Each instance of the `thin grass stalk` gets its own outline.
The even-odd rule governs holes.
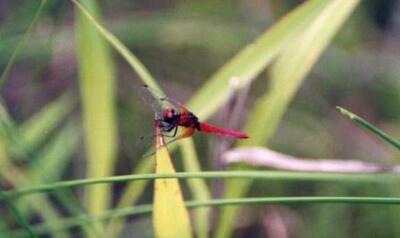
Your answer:
[[[400,197],[350,197],[328,196],[311,197],[303,196],[301,197],[265,197],[249,198],[227,199],[219,199],[203,201],[188,201],[184,204],[189,208],[195,208],[207,206],[233,206],[246,205],[257,206],[274,204],[297,205],[335,204],[369,205],[400,205]],[[85,223],[102,220],[106,220],[117,217],[148,214],[152,212],[154,208],[149,204],[126,208],[110,210],[95,216],[86,215],[60,220],[56,222],[37,225],[32,227],[34,232],[39,235],[42,235],[50,232],[54,232],[67,229],[81,225]],[[17,230],[10,233],[13,237],[19,237],[24,235],[23,230]]]
[[[341,107],[337,107],[342,115],[347,117],[358,124],[370,131],[392,145],[396,148],[400,150],[400,141],[397,140],[391,136],[376,127],[364,119],[357,115]]]
[[[400,182],[400,176],[396,174],[380,173],[362,174],[325,173],[307,172],[268,171],[244,171],[237,170],[235,171],[218,171],[196,172],[186,172],[151,174],[140,174],[117,176],[113,176],[101,178],[94,178],[75,180],[57,182],[45,184],[21,187],[20,185],[17,189],[6,191],[3,194],[11,198],[30,195],[30,194],[50,192],[59,189],[71,188],[106,183],[113,183],[130,181],[151,180],[162,178],[167,178],[190,179],[196,178],[213,179],[220,178],[228,179],[263,180],[298,181],[331,182],[356,183],[365,183],[388,184]]]
[[[25,33],[21,39],[18,43],[9,60],[0,78],[0,88],[6,81],[10,71],[18,56],[18,55],[22,49],[26,44],[27,43],[34,28],[37,22],[40,17],[45,6],[47,0],[42,0],[38,8]]]
[[[34,238],[38,237],[37,235],[32,229],[29,223],[24,217],[12,203],[7,197],[3,195],[3,191],[1,189],[0,191],[0,198],[8,208],[10,210],[18,224],[24,229],[29,237]]]

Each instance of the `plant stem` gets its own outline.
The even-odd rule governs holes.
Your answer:
[[[193,208],[207,206],[257,205],[274,204],[289,204],[294,205],[303,204],[307,204],[311,205],[316,204],[357,204],[386,205],[396,205],[400,204],[400,197],[345,197],[327,196],[325,197],[267,197],[249,198],[227,199],[220,199],[204,201],[189,201],[185,203],[188,208]],[[152,212],[152,206],[147,204],[134,207],[129,207],[120,209],[110,210],[99,215],[95,216],[83,215],[66,219],[60,221],[34,226],[34,231],[38,234],[44,234],[49,232],[53,232],[57,230],[62,230],[81,225],[94,220],[106,220],[112,218],[126,216],[146,214]],[[14,237],[19,237],[22,232],[23,231],[17,230],[10,233]]]
[[[373,133],[377,135],[395,147],[400,150],[400,142],[376,127],[364,119],[353,113],[341,107],[337,106],[336,108],[339,109],[341,114],[347,117],[369,130]]]
[[[209,171],[207,172],[180,172],[173,174],[141,174],[131,175],[115,176],[100,178],[95,178],[57,182],[53,183],[30,186],[4,192],[4,195],[8,197],[16,197],[34,193],[45,192],[49,192],[58,189],[68,188],[89,185],[104,183],[111,183],[138,180],[144,180],[164,178],[176,178],[180,179],[197,178],[204,178],[208,179],[215,178],[237,178],[246,179],[291,180],[295,181],[304,180],[310,181],[349,182],[388,183],[399,182],[400,178],[397,174],[380,173],[366,174],[351,174],[329,173],[292,172],[278,171]]]

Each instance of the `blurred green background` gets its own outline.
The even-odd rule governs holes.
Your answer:
[[[268,147],[296,157],[354,159],[392,165],[399,156],[397,151],[361,128],[340,116],[334,106],[339,105],[349,109],[396,137],[400,137],[400,2],[395,0],[379,1],[362,1],[341,29],[312,70],[292,101]],[[76,13],[70,1],[51,0],[45,4],[29,38],[21,49],[0,89],[2,106],[0,115],[2,123],[0,185],[3,190],[25,185],[86,177],[86,157],[82,115],[81,84],[78,80],[78,55],[84,50],[76,45]],[[240,50],[301,2],[296,0],[200,1],[115,1],[99,1],[103,25],[123,42],[151,72],[167,95],[184,102],[218,69]],[[234,237],[400,237],[398,207],[357,205],[284,206],[246,207],[239,215],[240,224],[235,228]],[[130,174],[146,151],[147,146],[136,146],[140,137],[152,132],[152,112],[138,96],[137,89],[142,83],[126,62],[106,45],[106,52],[111,53],[112,69],[110,74],[114,76],[116,140],[110,141],[116,145],[115,168],[110,168],[110,175]],[[336,195],[341,196],[399,196],[400,190],[394,186],[321,183],[255,181],[248,196]],[[0,1],[0,69],[2,73],[19,42],[24,36],[39,6],[39,1]],[[71,191],[57,191],[48,196],[36,195],[18,201],[18,207],[32,225],[48,219],[80,214],[86,211],[83,188]],[[215,142],[220,142],[220,138],[199,134],[194,138],[203,170],[218,170],[222,168],[214,161]],[[152,237],[151,220],[147,215],[129,219],[122,237]],[[268,86],[268,80],[256,80],[250,87],[246,108],[250,108],[254,101]],[[0,231],[18,227],[6,206],[0,205]],[[126,184],[117,184],[111,188],[110,203],[115,206]],[[68,231],[53,233],[54,237],[84,236],[84,232],[77,228]],[[151,186],[140,195],[140,203],[150,203],[152,199]],[[209,120],[222,126],[224,116],[220,111]],[[219,184],[210,182],[212,194],[218,194]],[[174,159],[178,172],[182,167],[180,160]],[[257,78],[267,79],[268,69]],[[244,109],[242,121],[246,119],[247,111]],[[92,85],[96,85],[97,78],[92,77]]]

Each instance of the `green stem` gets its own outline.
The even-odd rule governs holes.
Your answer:
[[[91,13],[89,13],[85,7],[76,0],[71,0],[76,6],[80,11],[90,22],[96,29],[114,48],[128,63],[132,68],[139,76],[142,80],[145,83],[153,88],[157,89],[158,91],[162,91],[153,77],[147,69],[139,59],[133,54],[130,51],[122,42],[106,29],[93,17]]]
[[[4,70],[0,78],[0,87],[3,85],[7,78],[12,66],[14,63],[20,51],[27,42],[36,23],[39,18],[44,7],[46,2],[46,0],[42,0],[37,11],[36,12],[29,26],[28,27],[26,32],[23,37],[18,43]]]
[[[343,197],[328,196],[324,197],[270,197],[250,198],[228,199],[221,199],[205,201],[189,201],[185,203],[188,208],[204,207],[204,206],[253,205],[278,204],[313,204],[360,204],[383,205],[396,205],[400,204],[400,197]],[[57,230],[62,230],[81,225],[94,220],[106,220],[111,218],[134,215],[146,214],[152,211],[152,205],[139,205],[141,206],[123,208],[121,209],[111,210],[97,216],[90,216],[86,215],[65,219],[61,221],[39,225],[33,227],[37,234],[44,234],[49,232],[53,232]],[[18,237],[21,231],[15,231],[12,233],[12,237]]]
[[[104,183],[111,183],[138,180],[145,180],[161,178],[177,178],[181,179],[194,178],[203,178],[207,179],[216,178],[237,178],[246,179],[291,180],[296,181],[301,180],[314,181],[347,182],[390,183],[395,182],[399,182],[400,178],[398,174],[379,173],[369,174],[318,173],[302,172],[269,171],[268,171],[210,171],[206,172],[180,172],[172,174],[141,174],[116,176],[101,178],[92,178],[86,179],[65,181],[46,184],[37,185],[15,189],[4,192],[7,197],[15,197],[34,193],[49,192],[58,189],[68,188],[89,185]]]
[[[8,197],[4,195],[4,192],[0,190],[0,200],[3,200],[5,204],[14,216],[17,222],[20,226],[24,228],[25,232],[28,233],[29,237],[34,238],[38,237],[33,231],[28,223],[18,210],[12,203],[8,198]]]
[[[341,114],[349,118],[380,137],[387,142],[391,144],[400,150],[400,142],[392,137],[381,130],[377,128],[364,119],[353,113],[341,107],[337,106],[336,108],[339,109]]]

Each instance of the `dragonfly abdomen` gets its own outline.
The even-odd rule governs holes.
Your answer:
[[[249,136],[245,133],[240,132],[228,129],[222,128],[217,127],[210,124],[204,123],[199,123],[199,131],[216,134],[223,136],[238,138],[243,139],[249,138]]]

